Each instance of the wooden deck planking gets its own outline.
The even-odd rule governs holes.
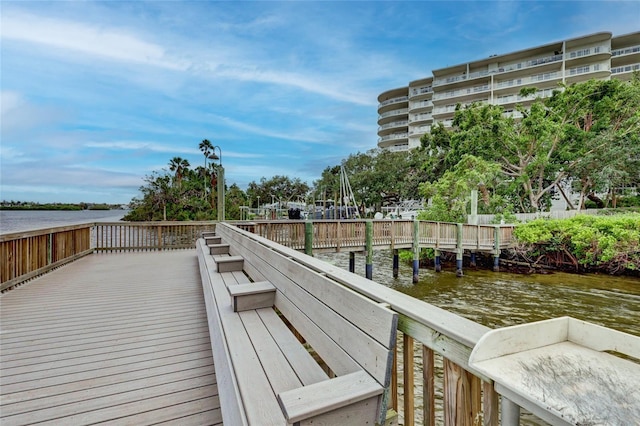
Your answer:
[[[36,279],[0,296],[0,423],[4,425],[41,423],[86,424],[101,422],[112,424],[222,424],[213,360],[196,254],[192,250],[91,255]]]

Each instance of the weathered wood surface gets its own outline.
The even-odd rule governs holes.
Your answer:
[[[549,320],[492,330],[482,337],[472,352],[469,362],[472,368],[492,378],[497,392],[546,421],[560,425],[614,424],[619,425],[636,424],[640,416],[640,366],[637,362],[640,357],[640,337],[631,335],[568,317]]]
[[[224,397],[228,388],[240,397],[240,401],[230,401],[223,397],[222,404],[225,421],[240,424],[278,424],[311,422],[315,424],[372,424],[385,418],[386,404],[383,394],[390,381],[391,351],[395,343],[396,315],[385,307],[371,301],[297,262],[300,253],[290,256],[290,250],[254,235],[221,223],[216,230],[230,246],[230,257],[242,256],[244,273],[259,283],[245,284],[246,276],[233,277],[221,270],[220,256],[210,256],[204,241],[198,241],[198,253],[213,336],[214,341],[224,339],[226,349],[216,356],[221,391]],[[234,295],[244,293],[252,285],[260,290],[271,285],[275,290],[274,307],[297,331],[322,359],[332,374],[323,371],[270,306],[234,312],[232,300]]]
[[[147,424],[164,422],[176,424],[222,424],[216,379],[196,257],[193,251],[91,255],[51,272],[0,296],[1,320],[0,424],[5,425],[31,424],[38,422],[75,425],[103,422],[115,424]]]

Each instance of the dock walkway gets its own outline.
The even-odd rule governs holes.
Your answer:
[[[80,424],[106,423],[115,424],[222,424],[206,313],[196,255],[192,249],[174,251],[90,255],[31,281],[1,296],[0,351],[0,422],[4,426],[35,423]]]

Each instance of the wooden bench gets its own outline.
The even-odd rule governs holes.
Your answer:
[[[380,304],[364,297],[298,262],[302,254],[222,222],[217,227],[217,233],[230,248],[229,253],[212,255],[204,239],[197,240],[197,250],[207,312],[223,419],[228,425],[384,424],[396,336],[397,314]],[[225,271],[225,258],[242,258],[242,269]]]

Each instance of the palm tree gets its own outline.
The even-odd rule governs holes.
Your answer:
[[[173,157],[169,163],[169,167],[171,171],[175,172],[174,178],[174,182],[177,182],[178,187],[180,187],[184,172],[190,167],[189,161],[180,157]]]
[[[214,151],[214,147],[211,142],[207,139],[204,139],[199,145],[199,149],[203,152],[205,159],[204,168],[206,172],[207,169],[207,161],[210,157],[211,155]],[[204,197],[202,198],[206,198],[206,176],[205,174],[204,185]]]

